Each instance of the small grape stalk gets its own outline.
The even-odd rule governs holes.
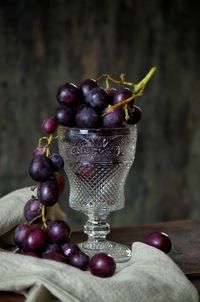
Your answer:
[[[47,216],[47,208],[55,205],[58,201],[64,189],[64,160],[58,153],[52,152],[52,144],[55,140],[62,139],[56,134],[57,126],[85,128],[99,128],[104,127],[108,128],[125,127],[129,124],[137,124],[141,118],[142,111],[139,107],[135,105],[135,100],[143,94],[144,89],[156,70],[154,66],[141,82],[136,84],[126,81],[125,74],[121,74],[119,81],[107,74],[104,74],[96,80],[92,79],[85,79],[78,88],[74,83],[65,83],[59,86],[56,96],[58,104],[55,114],[43,120],[41,130],[45,136],[39,137],[38,145],[33,151],[33,157],[28,168],[28,172],[31,178],[38,183],[32,190],[31,195],[24,208],[24,217],[27,222],[17,226],[14,233],[14,242],[18,248],[17,253],[66,263],[80,269],[85,270],[89,268],[92,274],[101,277],[109,277],[113,275],[116,268],[116,264],[113,258],[103,253],[96,254],[90,261],[89,257],[81,251],[77,245],[70,241],[71,229],[67,222],[60,220],[48,221]],[[77,164],[77,169],[76,174],[84,181],[92,177],[93,170],[91,162]],[[101,80],[104,80],[105,87],[100,86]],[[111,83],[116,86],[111,88]]]

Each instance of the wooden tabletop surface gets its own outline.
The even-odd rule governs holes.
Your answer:
[[[161,223],[145,225],[138,225],[126,227],[113,228],[107,238],[131,246],[132,242],[139,241],[143,242],[146,237],[150,232],[157,231],[162,231],[167,233],[170,237],[172,241],[173,245],[172,249],[169,255],[177,264],[196,287],[200,294],[200,252],[199,254],[200,246],[200,220],[185,220],[183,221],[176,221]],[[4,292],[0,292],[0,302],[22,302],[26,300],[23,296],[12,293]],[[74,232],[72,235],[72,241],[76,242],[80,242],[87,237],[81,232]]]

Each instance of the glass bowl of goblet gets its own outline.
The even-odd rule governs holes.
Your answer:
[[[131,255],[131,250],[125,245],[107,240],[106,237],[110,230],[110,226],[106,220],[108,215],[112,212],[122,209],[125,205],[124,184],[129,171],[134,161],[137,137],[137,128],[135,125],[130,127],[90,129],[84,129],[64,127],[59,127],[58,134],[61,139],[59,141],[59,154],[63,157],[65,164],[65,171],[68,178],[70,187],[69,202],[69,206],[73,209],[84,213],[88,219],[84,226],[84,232],[88,237],[87,241],[80,243],[79,246],[81,250],[90,256],[100,252],[104,252],[111,255],[117,262],[124,262],[130,259]]]

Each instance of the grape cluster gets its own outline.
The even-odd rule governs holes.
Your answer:
[[[115,80],[111,76],[106,74],[101,76],[98,80],[90,79],[85,79],[79,86],[79,87],[72,83],[65,83],[59,86],[56,95],[58,106],[55,112],[55,115],[44,120],[42,124],[42,131],[46,134],[52,134],[56,129],[58,125],[66,127],[91,128],[99,128],[103,127],[108,128],[113,128],[125,126],[127,124],[137,124],[141,118],[142,114],[142,110],[135,103],[136,98],[142,96],[145,87],[154,73],[156,69],[154,66],[139,84],[134,84],[125,80],[125,74],[121,75],[119,80]],[[101,86],[101,80],[105,78],[105,85]],[[116,87],[111,87],[111,83]]]
[[[87,79],[81,83],[80,88],[71,83],[65,83],[58,88],[57,95],[57,100],[59,104],[55,114],[55,119],[58,124],[63,126],[83,128],[93,128],[106,127],[110,128],[117,127],[121,127],[125,121],[130,124],[135,124],[140,120],[142,111],[139,107],[134,105],[134,99],[135,97],[133,92],[130,88],[121,86],[114,88],[109,88],[105,89],[101,87],[97,81],[93,79]],[[132,99],[123,105],[119,104],[129,99]],[[42,127],[45,132],[47,127]],[[117,107],[112,107],[117,104]]]
[[[92,79],[87,79],[83,81],[79,87],[71,83],[67,83],[63,84],[58,88],[56,97],[59,105],[54,115],[43,120],[42,125],[42,131],[46,136],[40,138],[38,146],[33,151],[33,157],[28,168],[28,172],[31,178],[38,183],[32,190],[36,192],[26,203],[24,209],[24,216],[27,222],[17,226],[14,233],[14,242],[18,248],[17,252],[21,254],[62,262],[73,266],[83,270],[90,269],[91,273],[100,277],[109,277],[114,274],[116,267],[116,263],[112,257],[104,253],[97,254],[90,259],[86,254],[82,252],[76,244],[70,241],[71,229],[67,222],[60,220],[49,221],[47,218],[47,208],[55,205],[63,191],[65,182],[63,174],[64,162],[62,157],[57,153],[51,153],[51,146],[54,139],[58,139],[55,133],[58,126],[85,128],[96,128],[103,127],[112,128],[124,126],[124,123],[135,124],[140,120],[142,111],[139,107],[134,104],[136,98],[142,95],[144,89],[147,83],[155,71],[153,67],[143,80],[139,83],[135,85],[125,81],[124,75],[122,74],[119,81],[115,80],[108,75],[104,75],[100,78],[105,78],[106,88],[101,87],[99,81]],[[77,175],[84,179],[92,176],[92,167],[90,163],[84,163],[84,165],[77,168]],[[118,87],[110,87],[110,81]]]
[[[109,256],[105,254],[99,254],[100,266],[96,267],[99,261],[92,261],[86,254],[82,252],[76,244],[70,241],[71,229],[67,222],[60,220],[49,221],[47,218],[47,207],[51,207],[57,203],[60,195],[64,189],[64,178],[63,173],[64,163],[63,159],[59,154],[51,152],[50,147],[55,129],[52,120],[56,121],[51,118],[43,121],[42,126],[49,130],[45,132],[50,134],[50,137],[42,137],[47,143],[43,146],[40,145],[33,150],[33,157],[29,165],[28,170],[30,177],[39,184],[32,189],[37,192],[27,202],[24,207],[24,216],[27,222],[17,226],[14,233],[14,242],[18,248],[17,253],[24,255],[62,262],[80,269],[85,270],[89,268],[92,274],[102,277],[108,277],[114,274],[116,266],[115,261]],[[50,131],[49,125],[53,125]],[[102,262],[102,256],[104,260]]]

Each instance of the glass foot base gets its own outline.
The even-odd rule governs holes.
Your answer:
[[[128,261],[131,257],[132,253],[130,249],[126,246],[125,245],[110,241],[94,242],[84,241],[86,242],[79,243],[78,245],[82,251],[88,255],[90,257],[91,257],[96,254],[102,252],[106,253],[112,256],[116,262],[124,262]]]

